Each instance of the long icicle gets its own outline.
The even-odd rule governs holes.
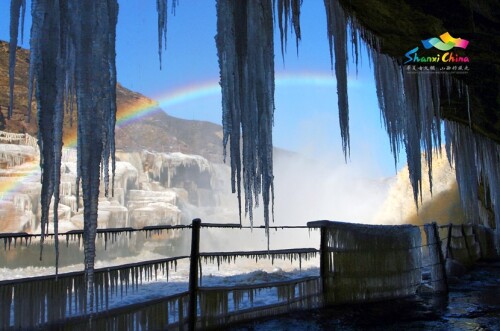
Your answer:
[[[273,204],[274,198],[273,187],[272,132],[274,105],[274,52],[272,6],[271,0],[245,1],[217,0],[217,32],[216,41],[218,52],[222,93],[223,123],[224,131],[223,140],[225,156],[228,140],[230,144],[231,168],[231,179],[233,193],[237,191],[240,204],[240,220],[241,218],[241,180],[243,184],[245,198],[245,211],[253,226],[253,207],[258,205],[259,196],[262,192],[264,208],[264,218],[268,234],[269,218],[269,203]],[[242,135],[242,149],[240,151],[240,139]]]
[[[113,176],[115,167],[114,150],[114,130],[116,115],[116,86],[115,41],[118,6],[117,0],[73,0],[69,1],[51,0],[33,0],[32,5],[32,24],[30,44],[31,48],[30,83],[36,82],[36,93],[38,109],[40,160],[42,171],[41,217],[42,243],[48,228],[49,205],[54,196],[54,229],[56,245],[56,269],[58,253],[58,210],[62,140],[62,124],[67,100],[72,101],[75,96],[78,109],[78,178],[77,183],[81,181],[84,201],[84,241],[86,286],[91,299],[89,308],[93,311],[93,274],[95,254],[95,240],[97,225],[97,214],[101,165],[104,170],[104,183],[107,192],[109,179],[108,170],[108,162],[111,157]],[[11,24],[12,32],[19,23],[19,14],[11,16]],[[15,13],[20,3],[24,5],[24,1],[12,0]],[[11,47],[17,43],[17,37],[11,40]],[[74,77],[74,86],[72,80],[67,77]]]
[[[347,52],[347,20],[346,15],[337,0],[324,0],[325,7],[327,18],[327,34],[329,43],[332,66],[335,58],[335,72],[337,83],[337,91],[340,129],[341,131],[342,147],[346,161],[350,151],[349,120],[348,93],[347,86],[347,63],[348,59]]]
[[[76,60],[77,65],[75,74],[78,115],[78,130],[81,135],[78,154],[84,204],[84,222],[85,268],[87,280],[88,292],[90,296],[90,310],[93,311],[93,277],[95,254],[95,241],[96,233],[101,161],[106,159],[111,145],[107,139],[113,137],[112,131],[116,112],[115,101],[110,99],[115,95],[115,52],[114,45],[118,8],[117,0],[111,0],[95,2],[90,0],[79,1],[74,4],[77,12],[81,13],[75,21],[75,30]],[[91,61],[94,57],[99,61]],[[100,126],[94,123],[103,123]],[[97,85],[100,89],[96,90]]]
[[[278,18],[278,23],[280,34],[281,50],[283,59],[284,61],[284,55],[286,51],[287,46],[288,34],[288,27],[289,21],[293,27],[296,39],[296,44],[297,52],[298,54],[298,46],[301,39],[300,18],[300,12],[302,1],[300,0],[277,0],[273,0],[273,7],[276,9]]]
[[[24,0],[11,0],[10,11],[10,32],[9,55],[9,97],[10,95],[8,114],[8,118],[11,118],[13,112],[14,100],[14,82],[15,74],[16,54],[16,50],[18,41],[19,21],[21,16],[21,29],[23,29],[24,23],[24,19],[25,7],[26,5]]]

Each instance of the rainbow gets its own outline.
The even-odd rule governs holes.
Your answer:
[[[143,117],[163,110],[168,111],[168,108],[188,102],[195,101],[203,98],[220,95],[221,91],[218,79],[197,83],[179,88],[157,96],[154,99],[158,102],[152,102],[151,99],[144,98],[133,104],[122,106],[116,122],[116,127],[119,128],[140,120]],[[302,71],[292,73],[278,72],[276,76],[276,90],[283,87],[300,86],[325,87],[336,87],[336,81],[332,72],[316,72]],[[33,166],[29,173],[25,176],[15,177],[10,178],[0,183],[0,199],[9,192],[13,192],[19,190],[26,181],[33,181],[35,176],[40,173],[38,166]],[[76,129],[74,132],[65,137],[65,147],[75,147],[77,142],[76,133]],[[349,84],[354,87],[360,85],[356,79],[350,79]]]
[[[40,168],[38,162],[32,162],[23,169],[25,175],[20,176],[2,177],[2,180],[0,182],[0,202],[11,194],[15,192],[21,191],[26,184],[35,182],[40,180]]]

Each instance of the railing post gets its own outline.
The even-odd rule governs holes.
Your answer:
[[[328,243],[327,226],[321,226],[320,231],[320,273],[322,285],[323,301],[323,305],[326,305],[327,301],[327,279],[329,271],[329,254]]]
[[[446,247],[446,259],[449,258],[453,259],[453,253],[450,246],[451,244],[452,235],[452,231],[453,225],[450,223],[448,227],[448,235]]]
[[[442,246],[441,240],[439,234],[439,230],[437,225],[436,222],[432,222],[435,237],[436,247],[437,251],[438,251],[441,268],[442,275],[443,279],[443,283],[445,288],[445,293],[448,293],[448,287],[446,269],[446,261],[444,258],[443,253],[441,248]]]
[[[469,244],[467,240],[467,236],[464,225],[462,223],[461,228],[461,232],[464,239],[465,246],[467,251],[470,262],[473,263],[472,258],[473,260],[469,246]]]
[[[201,219],[194,219],[192,222],[192,229],[191,248],[190,263],[189,286],[189,297],[188,320],[188,330],[192,331],[196,329],[197,311],[198,273],[199,247],[200,235],[200,231]]]

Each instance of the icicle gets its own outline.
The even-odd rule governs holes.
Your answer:
[[[273,4],[273,7],[277,7],[279,27],[280,32],[281,50],[282,56],[284,62],[284,55],[286,51],[288,35],[288,23],[291,22],[296,38],[296,42],[297,54],[299,42],[301,38],[300,19],[300,8],[303,1],[297,0],[277,0],[277,6]],[[276,0],[272,1],[276,3]]]
[[[92,280],[95,249],[95,234],[97,218],[97,203],[99,192],[99,171],[101,159],[104,163],[106,191],[108,186],[107,161],[111,155],[114,172],[114,129],[116,108],[115,91],[116,86],[115,53],[115,33],[118,5],[116,0],[95,3],[89,0],[83,1],[73,1],[64,2],[35,1],[32,5],[31,56],[29,84],[36,81],[38,113],[40,158],[42,173],[41,216],[42,244],[48,227],[48,219],[50,200],[54,195],[54,233],[58,232],[57,225],[62,137],[62,125],[66,100],[73,100],[67,93],[72,93],[73,89],[68,87],[68,76],[75,77],[75,89],[78,112],[78,184],[81,178],[84,200],[84,225],[85,267],[89,285],[88,289],[92,299]],[[24,5],[24,1],[16,0],[12,2],[11,31],[17,30],[19,19],[18,9]],[[56,234],[56,267],[57,269],[58,241]],[[54,37],[47,43],[46,36],[50,34]],[[99,92],[95,92],[96,85],[100,87]],[[96,126],[95,123],[102,123],[102,127]],[[17,39],[17,31],[12,39]],[[92,59],[100,59],[93,63]]]
[[[341,129],[342,147],[346,160],[350,152],[349,121],[349,114],[347,88],[347,20],[346,15],[337,0],[324,0],[327,18],[327,31],[330,50],[330,54],[333,70],[333,58],[335,58],[335,71],[337,83],[337,90],[340,128]]]
[[[168,14],[167,12],[168,0],[157,0],[158,25],[158,50],[160,65],[160,70],[162,67],[162,62],[163,42],[166,49],[167,37],[167,18]]]
[[[258,205],[258,197],[262,193],[264,208],[264,218],[267,235],[269,223],[269,203],[274,204],[272,147],[272,132],[274,105],[274,60],[272,7],[271,0],[241,1],[217,0],[217,32],[216,41],[218,53],[222,93],[224,158],[228,141],[230,141],[231,173],[232,193],[237,192],[240,209],[240,224],[241,222],[241,181],[243,181],[245,200],[245,211],[253,226],[253,207]],[[240,150],[240,135],[243,139],[243,151]]]
[[[456,170],[457,180],[460,193],[460,198],[468,219],[475,220],[475,222],[487,224],[489,219],[481,219],[481,215],[479,209],[478,190],[479,186],[483,185],[484,190],[489,193],[492,208],[495,217],[496,229],[500,228],[500,146],[495,142],[473,132],[470,127],[453,122],[445,121],[445,126],[446,148],[449,160],[453,162]]]
[[[9,56],[9,82],[10,94],[8,114],[8,118],[10,119],[12,115],[14,104],[14,83],[15,73],[16,55],[16,51],[18,42],[19,20],[21,16],[21,38],[23,38],[24,21],[25,5],[26,7],[25,0],[11,0],[10,11],[10,33]]]
[[[158,16],[158,51],[160,66],[160,70],[162,67],[162,56],[163,48],[167,49],[166,48],[167,40],[167,32],[168,10],[168,0],[157,0],[156,8]],[[178,0],[172,0],[172,13],[175,14],[175,10]]]

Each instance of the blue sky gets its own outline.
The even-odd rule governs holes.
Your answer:
[[[216,31],[215,1],[180,0],[175,15],[169,13],[167,50],[163,53],[163,70],[159,70],[157,39],[156,1],[121,0],[117,31],[117,60],[118,80],[126,87],[155,99],[187,86],[220,79],[214,38]],[[338,121],[335,76],[331,70],[326,29],[326,19],[322,1],[306,1],[302,7],[302,39],[297,57],[294,36],[289,36],[288,52],[283,63],[280,50],[278,28],[275,34],[275,67],[277,75],[294,75],[306,72],[325,77],[331,77],[331,83],[298,82],[291,84],[276,84],[274,142],[276,146],[313,155],[327,155],[336,162],[343,162]],[[365,164],[367,177],[389,176],[395,174],[393,158],[390,152],[387,134],[381,125],[372,71],[368,64],[367,57],[365,53],[357,76],[351,63],[349,91],[351,139],[351,164]],[[214,94],[163,109],[171,115],[188,119],[200,119],[221,124],[221,107],[220,94]],[[9,1],[5,0],[0,2],[0,39],[8,40]],[[25,30],[29,32],[30,22],[28,9]],[[29,47],[26,36],[23,46]]]

